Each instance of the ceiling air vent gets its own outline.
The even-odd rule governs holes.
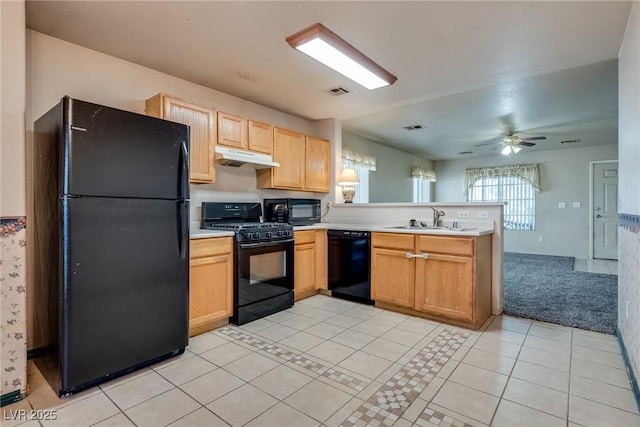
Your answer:
[[[569,140],[563,140],[562,139],[561,144],[578,143],[580,142],[580,139],[571,139]]]
[[[341,86],[337,86],[339,87],[332,88],[327,91],[330,94],[334,96],[338,96],[346,94],[351,93],[351,91]]]
[[[427,125],[417,124],[415,125],[406,126],[403,128],[410,131],[415,130],[426,129]]]

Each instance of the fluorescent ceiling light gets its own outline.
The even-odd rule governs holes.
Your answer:
[[[291,36],[286,39],[290,46],[308,55],[370,90],[393,84],[397,78],[331,31],[321,24],[317,23]]]

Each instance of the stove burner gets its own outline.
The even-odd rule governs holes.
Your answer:
[[[203,215],[200,228],[212,230],[216,229],[234,231],[237,242],[265,242],[289,239],[293,238],[293,228],[290,224],[270,222],[261,223],[260,220],[261,213],[260,204],[244,203],[208,203],[204,202],[202,209]]]

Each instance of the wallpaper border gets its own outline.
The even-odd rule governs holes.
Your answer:
[[[631,214],[622,213],[618,213],[618,221],[620,226],[631,232],[636,233],[640,233],[640,216]]]

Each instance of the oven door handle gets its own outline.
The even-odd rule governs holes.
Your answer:
[[[294,239],[287,239],[287,240],[265,241],[266,242],[252,243],[240,243],[240,248],[248,248],[263,247],[271,245],[285,243],[289,243],[294,242]]]

